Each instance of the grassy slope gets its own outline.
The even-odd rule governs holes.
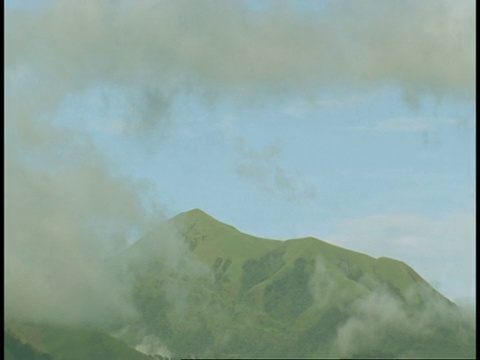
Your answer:
[[[198,354],[205,356],[269,357],[332,356],[331,344],[337,329],[348,317],[348,306],[358,299],[379,290],[380,286],[410,306],[417,306],[432,297],[442,302],[450,302],[438,293],[406,264],[389,258],[375,258],[335,246],[314,238],[307,238],[278,241],[250,236],[216,220],[200,210],[193,210],[177,216],[151,234],[141,239],[116,259],[122,264],[136,258],[142,259],[143,270],[138,270],[135,295],[149,329],[163,339],[173,351],[183,355]],[[168,237],[188,245],[197,261],[207,266],[214,275],[213,281],[189,275],[187,270],[166,271],[162,264],[168,260],[157,255],[162,251],[161,243]],[[416,346],[415,354],[427,354],[431,347],[443,342],[436,339],[423,339]],[[389,346],[399,354],[417,340],[408,337]],[[444,341],[444,353],[458,353],[458,346]],[[380,351],[369,355],[382,357],[389,354]],[[312,294],[312,287],[318,289],[318,294]],[[146,267],[148,255],[151,259],[150,266]],[[183,303],[183,306],[172,305],[172,302]],[[392,339],[401,339],[401,334]]]
[[[4,331],[4,359],[9,360],[52,360],[52,358],[48,355],[43,352],[36,349],[29,344],[24,342],[11,332],[9,331]]]
[[[228,289],[232,295],[237,294],[242,288],[241,284],[245,262],[250,259],[261,261],[263,256],[273,251],[284,251],[282,257],[285,263],[276,273],[268,275],[262,283],[263,288],[273,282],[285,272],[291,270],[298,258],[304,258],[311,264],[317,261],[322,263],[328,271],[329,275],[339,282],[340,287],[353,288],[351,296],[357,296],[369,290],[368,279],[383,283],[388,283],[403,296],[407,297],[407,292],[415,284],[429,285],[412,269],[402,262],[384,257],[376,259],[364,254],[341,248],[311,237],[284,241],[280,241],[258,238],[240,232],[234,228],[217,221],[200,210],[196,209],[179,215],[171,221],[187,241],[196,241],[194,252],[198,259],[214,268],[216,259],[230,260],[231,263],[224,275],[230,279]],[[309,265],[309,272],[312,273],[314,269]],[[363,282],[359,283],[359,278],[365,278]],[[158,238],[149,238],[158,240],[162,235],[158,234]],[[136,246],[142,246],[141,240]]]
[[[427,306],[430,299],[449,304],[448,300],[434,290],[412,269],[402,262],[386,258],[375,258],[335,246],[311,237],[281,241],[258,238],[240,232],[234,228],[218,221],[198,209],[177,215],[109,261],[110,266],[124,276],[126,281],[133,281],[133,298],[142,315],[137,323],[131,324],[120,340],[97,331],[47,326],[24,326],[15,328],[17,335],[22,336],[36,349],[51,354],[53,359],[97,359],[140,360],[149,358],[132,349],[139,341],[138,334],[145,331],[159,339],[177,356],[256,358],[261,357],[339,357],[332,345],[337,335],[337,330],[349,317],[352,303],[382,289],[395,296],[408,307]],[[429,336],[421,338],[395,331],[386,334],[377,348],[368,348],[352,355],[358,357],[428,357],[449,356],[472,357],[475,351],[473,336],[462,343],[456,340],[452,327],[443,327]],[[5,356],[17,360],[11,349],[5,348]]]
[[[112,360],[147,360],[150,358],[130,348],[122,342],[106,334],[92,330],[59,326],[52,326],[28,324],[14,324],[9,327],[14,331],[16,336],[24,342],[28,344],[29,349],[37,353],[48,354],[30,358],[33,360],[39,359],[64,360],[89,360],[93,359]],[[11,358],[17,360],[25,360],[28,358],[20,356]],[[4,339],[8,339],[5,335]]]

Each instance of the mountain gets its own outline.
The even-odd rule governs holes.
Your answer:
[[[26,360],[24,359],[33,360],[51,360],[52,358],[48,355],[38,351],[33,348],[28,344],[24,343],[15,335],[9,331],[4,331],[4,358],[7,360]]]
[[[311,237],[282,241],[259,238],[242,233],[233,227],[222,223],[200,210],[196,209],[178,215],[135,243],[113,261],[128,276],[133,276],[135,302],[142,313],[142,324],[174,354],[208,357],[306,357],[367,356],[371,357],[408,356],[471,356],[474,352],[473,331],[461,322],[460,309],[430,286],[420,275],[403,262],[383,257],[378,259],[332,245]],[[459,328],[469,335],[457,340]],[[359,339],[354,345],[348,336]],[[365,330],[372,332],[368,337]]]
[[[4,333],[4,352],[6,359],[17,360],[86,360],[90,359],[115,360],[151,360],[151,358],[131,348],[121,341],[107,334],[87,328],[48,325],[42,324],[12,324],[8,332]]]
[[[64,331],[58,328],[34,329],[50,340],[39,341],[54,359],[86,359],[93,356],[91,352],[83,357],[68,357],[68,350],[82,353],[91,341],[104,350],[103,358],[136,359],[149,358],[140,353],[178,358],[194,357],[223,358],[328,358],[475,357],[475,328],[473,322],[461,309],[438,292],[410,267],[401,261],[383,257],[378,259],[339,247],[311,237],[281,241],[259,238],[245,234],[217,220],[200,210],[196,209],[178,215],[162,224],[108,261],[108,268],[124,283],[131,288],[131,300],[139,313],[137,318],[128,322],[107,322],[94,330],[79,329]],[[32,342],[34,337],[18,327],[16,332]]]

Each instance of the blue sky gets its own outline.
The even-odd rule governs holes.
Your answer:
[[[475,300],[475,118],[474,75],[473,2],[406,2],[362,2],[286,2],[279,6],[272,2],[199,2],[193,12],[189,3],[140,2],[128,10],[107,2],[48,2],[30,6],[7,19],[7,73],[12,75],[6,87],[14,96],[21,94],[33,104],[42,103],[28,113],[33,124],[45,124],[47,131],[65,132],[67,141],[45,147],[61,154],[70,146],[73,153],[83,153],[84,146],[95,150],[94,159],[82,154],[79,161],[94,164],[100,157],[114,179],[129,179],[150,214],[155,210],[169,216],[197,207],[242,231],[262,237],[281,239],[312,236],[374,256],[388,256],[405,261],[449,298]],[[35,19],[29,29],[22,28],[22,11]],[[71,159],[57,155],[51,158],[61,168]],[[23,151],[29,155],[46,150],[28,145]],[[21,112],[12,105],[12,123],[19,122]],[[6,8],[18,8],[18,2],[9,1]],[[16,136],[27,139],[28,134],[17,130]],[[400,23],[403,18],[411,28]]]

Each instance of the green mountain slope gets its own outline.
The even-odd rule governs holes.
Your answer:
[[[33,348],[32,346],[21,341],[19,338],[9,331],[4,331],[4,359],[9,360],[53,360],[50,356]]]
[[[4,334],[5,345],[4,349],[6,358],[14,360],[87,360],[95,359],[110,360],[147,360],[151,358],[136,351],[117,339],[114,338],[107,334],[92,330],[83,328],[75,328],[63,326],[40,325],[36,324],[10,324],[10,331]]]
[[[473,330],[460,322],[460,309],[436,291],[412,269],[402,262],[387,258],[376,259],[366,255],[344,249],[313,238],[277,241],[250,236],[216,220],[200,210],[196,209],[176,216],[126,250],[112,262],[133,283],[135,303],[142,313],[142,319],[137,325],[160,339],[170,351],[180,356],[227,357],[342,357],[428,356],[437,355],[473,356],[474,352]],[[371,336],[382,341],[370,341],[373,346],[365,346],[369,339],[355,328],[356,323],[375,329]],[[364,338],[358,345],[343,345],[347,337]],[[379,308],[379,316],[374,312],[375,307]],[[389,313],[396,314],[388,320]],[[384,309],[386,303],[392,308]]]
[[[139,314],[135,320],[110,322],[100,320],[96,330],[42,325],[13,324],[9,329],[32,349],[53,359],[105,359],[134,360],[151,359],[155,355],[177,358],[429,358],[475,358],[475,326],[470,316],[435,290],[419,275],[403,262],[387,258],[375,258],[339,247],[311,237],[281,241],[259,238],[242,233],[233,227],[222,223],[198,209],[180,214],[164,223],[107,262],[109,269],[131,288],[132,301]],[[11,345],[5,347],[5,356],[13,360],[19,359]]]

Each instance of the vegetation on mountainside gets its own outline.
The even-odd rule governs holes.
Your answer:
[[[4,331],[4,359],[7,360],[53,360],[49,355],[36,350],[28,344],[24,343],[15,335],[9,331]]]
[[[240,232],[231,226],[221,223],[198,209],[178,215],[109,261],[109,266],[127,283],[132,284],[132,300],[139,313],[138,320],[119,325],[106,325],[96,330],[44,327],[42,344],[53,359],[72,359],[72,351],[79,355],[74,359],[125,359],[140,360],[149,358],[132,349],[141,343],[154,342],[147,347],[151,353],[167,353],[179,357],[263,358],[300,357],[386,358],[399,357],[471,357],[475,355],[475,328],[463,316],[459,308],[436,291],[412,269],[402,262],[386,258],[376,258],[337,247],[314,238],[279,241],[257,238]],[[114,334],[117,338],[104,334],[100,330]]]

